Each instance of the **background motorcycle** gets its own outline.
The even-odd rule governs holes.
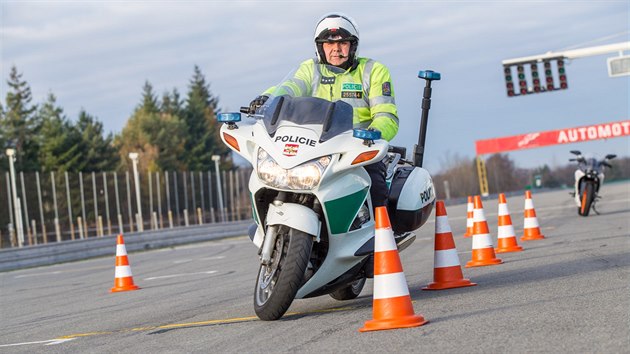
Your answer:
[[[613,154],[606,155],[604,159],[600,160],[592,157],[586,157],[582,155],[580,151],[572,150],[571,153],[578,157],[569,159],[569,161],[573,161],[578,163],[578,168],[575,172],[575,182],[573,196],[578,209],[579,216],[588,216],[591,209],[596,213],[599,214],[595,206],[597,201],[601,198],[598,194],[600,187],[604,180],[604,167],[613,168],[607,161],[617,157]]]

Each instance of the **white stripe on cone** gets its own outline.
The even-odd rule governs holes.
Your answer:
[[[116,247],[116,255],[118,256],[122,256],[127,255],[126,248],[124,244],[118,244]]]
[[[507,205],[503,203],[500,203],[498,209],[498,215],[501,216],[509,215],[509,211]]]
[[[534,217],[524,218],[524,228],[526,229],[531,228],[535,228],[539,227],[539,222],[538,224],[537,218]]]
[[[397,248],[393,235],[392,231],[389,227],[384,229],[376,229],[375,244],[375,252],[381,252],[386,251],[397,250]]]
[[[131,271],[130,266],[116,266],[115,269],[115,278],[120,278],[131,277],[132,275]]]
[[[438,216],[436,217],[435,228],[435,233],[437,234],[450,233],[452,232],[449,224],[447,216]]]
[[[534,205],[532,199],[526,199],[525,202],[525,208],[526,210],[530,209],[534,209]]]
[[[515,236],[515,232],[513,226],[514,225],[501,225],[503,226],[498,226],[498,238],[506,238],[513,237]]]
[[[381,299],[397,297],[409,295],[409,291],[407,285],[405,276],[403,272],[388,274],[374,275],[374,290],[373,295],[374,299]]]
[[[493,248],[494,248],[493,242],[491,238],[490,234],[476,234],[473,236],[472,249]]]
[[[485,215],[483,209],[475,209],[473,212],[473,221],[475,222],[479,222],[486,221]]]
[[[454,249],[442,250],[436,250],[434,256],[434,268],[440,268],[456,266],[460,266],[459,258],[457,252],[457,250],[453,248]]]

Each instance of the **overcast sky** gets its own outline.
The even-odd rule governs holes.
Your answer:
[[[237,110],[305,59],[314,56],[313,29],[320,16],[331,11],[341,11],[356,19],[360,32],[359,55],[375,59],[390,67],[400,120],[400,131],[392,143],[410,148],[417,142],[423,81],[416,77],[419,70],[431,69],[442,73],[442,80],[433,84],[433,104],[430,112],[425,164],[430,171],[437,172],[456,155],[473,157],[475,140],[629,119],[629,77],[608,78],[606,59],[617,53],[576,59],[567,64],[569,90],[511,98],[506,96],[501,60],[572,49],[629,41],[630,1],[324,1],[56,1],[0,0],[0,49],[2,77],[0,99],[4,104],[7,88],[6,83],[11,66],[15,65],[32,88],[35,103],[43,102],[48,92],[54,93],[69,119],[76,120],[81,107],[102,121],[107,132],[119,133],[134,109],[140,103],[143,82],[149,81],[159,95],[176,87],[184,95],[196,64],[201,68],[223,111]],[[519,166],[562,165],[570,158],[568,150],[579,149],[599,154],[630,155],[630,139],[626,137],[509,153]]]

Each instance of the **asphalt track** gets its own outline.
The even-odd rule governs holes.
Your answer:
[[[418,232],[417,241],[400,255],[415,311],[430,322],[420,327],[363,333],[357,332],[372,315],[372,280],[368,281],[360,297],[354,300],[339,302],[327,296],[295,301],[282,321],[266,322],[257,319],[253,311],[252,296],[257,266],[256,250],[245,236],[185,246],[129,254],[135,282],[141,290],[109,294],[113,285],[115,244],[111,246],[113,256],[37,268],[0,273],[0,353],[50,353],[153,353],[348,352],[547,353],[627,353],[630,347],[630,183],[603,185],[599,216],[580,217],[566,190],[534,194],[534,204],[545,240],[521,242],[524,252],[498,254],[505,262],[501,265],[463,269],[464,275],[478,286],[440,291],[421,291],[422,287],[433,281],[434,217]],[[462,237],[465,230],[465,205],[446,207],[462,266],[471,258],[471,239]],[[522,234],[524,197],[515,195],[507,200],[517,235]],[[484,201],[485,214],[496,243],[497,201]]]

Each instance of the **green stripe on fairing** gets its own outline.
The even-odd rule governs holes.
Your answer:
[[[347,232],[359,209],[363,204],[370,188],[366,188],[359,191],[341,198],[325,202],[324,204],[330,228],[332,234],[338,234]]]

